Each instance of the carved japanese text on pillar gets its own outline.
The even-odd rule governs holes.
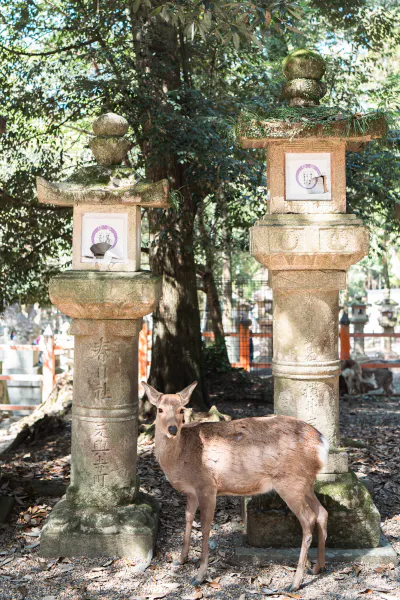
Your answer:
[[[93,465],[96,473],[94,476],[94,483],[103,487],[105,486],[105,480],[108,474],[108,454],[110,450],[108,443],[108,439],[106,425],[102,423],[97,423],[91,439],[92,443],[92,449]]]
[[[105,342],[103,337],[101,337],[99,342],[96,342],[92,351],[92,355],[98,362],[98,381],[94,390],[95,396],[95,401],[111,400],[108,390],[107,386],[108,382],[107,373],[106,359],[107,355],[110,350],[107,342]]]

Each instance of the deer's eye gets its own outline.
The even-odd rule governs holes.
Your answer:
[[[180,414],[184,414],[184,409],[182,409],[178,412],[180,412]]]
[[[163,413],[163,409],[159,408],[158,411],[159,413]]]

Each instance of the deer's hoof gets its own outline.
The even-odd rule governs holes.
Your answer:
[[[196,586],[200,585],[203,582],[201,581],[200,581],[195,577],[191,579],[190,584]]]
[[[286,588],[285,587],[285,591],[290,592],[288,593],[294,592],[298,590],[300,586],[300,582],[298,585],[296,582],[293,582],[291,585]]]
[[[316,563],[313,568],[312,571],[313,575],[316,575],[320,573],[321,571],[325,570],[325,566],[321,566],[321,568],[318,563]]]
[[[175,567],[179,567],[183,565],[184,563],[184,561],[179,560],[175,560],[172,562],[172,566]]]

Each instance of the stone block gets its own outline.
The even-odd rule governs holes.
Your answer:
[[[380,540],[380,515],[365,486],[359,481],[354,473],[350,472],[335,476],[335,482],[317,481],[315,487],[317,496],[328,512],[328,527],[327,548],[374,548],[379,546]],[[301,545],[301,528],[298,520],[276,493],[271,493],[246,499],[247,538],[249,545],[259,547],[292,547]],[[316,545],[316,531],[314,531],[313,545]]]
[[[85,556],[89,557],[104,556],[121,556],[145,560],[152,556],[155,545],[159,514],[159,507],[154,499],[143,494],[139,494],[135,503],[102,510],[97,507],[76,508],[72,506],[64,499],[57,504],[43,528],[40,549],[40,555],[46,557],[73,556]]]
[[[154,311],[161,293],[162,280],[160,276],[147,271],[110,273],[90,271],[68,271],[59,274],[50,281],[49,292],[52,303],[65,314],[76,319],[103,319],[118,320],[138,319]]]
[[[326,560],[328,564],[331,563],[346,562],[350,564],[354,562],[359,562],[371,566],[377,566],[393,564],[398,565],[398,557],[396,552],[385,537],[381,534],[380,546],[375,548],[327,548],[326,553]],[[260,567],[269,566],[271,562],[282,563],[297,564],[300,552],[300,548],[251,548],[245,545],[241,539],[235,550],[235,558],[240,564]],[[309,552],[309,556],[312,561],[316,561],[317,557],[317,548],[310,548]]]
[[[273,214],[266,216],[252,227],[250,231],[251,254],[263,265],[272,271],[321,270],[345,271],[353,264],[359,261],[369,251],[369,232],[362,222],[353,215],[342,214],[338,215],[314,214],[304,215],[288,214],[290,215]]]

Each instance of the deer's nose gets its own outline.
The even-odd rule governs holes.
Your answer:
[[[178,430],[177,427],[178,426],[169,426],[168,428],[168,432],[172,435],[176,435]]]

